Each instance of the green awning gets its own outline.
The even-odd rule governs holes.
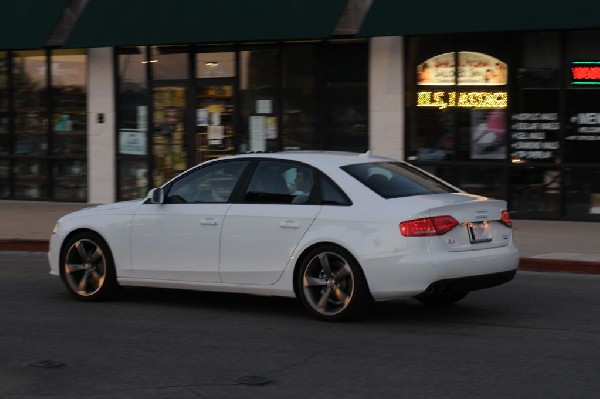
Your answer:
[[[90,0],[64,45],[69,48],[98,47],[122,45],[143,45],[278,40],[327,38],[331,36],[347,1],[345,0],[170,0]]]
[[[8,1],[4,0],[0,5],[2,21],[0,25],[0,49],[4,50],[19,49],[38,49],[42,48],[54,29],[60,18],[68,0],[16,0]]]
[[[527,0],[508,0],[501,2],[430,0],[423,2],[407,2],[395,0],[374,0],[359,32],[359,36],[395,36],[452,33],[520,31],[600,28],[600,0],[582,0],[575,2],[547,2]]]

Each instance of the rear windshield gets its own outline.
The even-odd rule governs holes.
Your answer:
[[[458,191],[441,181],[433,178],[410,165],[398,162],[377,162],[375,163],[364,163],[345,166],[342,169],[381,196],[385,198],[393,198],[430,194],[453,193]]]

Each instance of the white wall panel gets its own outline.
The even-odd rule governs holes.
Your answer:
[[[370,117],[370,149],[374,154],[392,157],[398,159],[404,159],[404,74],[403,37],[379,37],[370,39],[369,101]]]
[[[113,60],[113,48],[96,48],[89,50],[88,115],[88,185],[89,189],[88,202],[93,203],[105,203],[112,202],[116,199],[115,180],[116,176],[115,141],[115,104]],[[98,120],[99,114],[103,115],[103,124]]]

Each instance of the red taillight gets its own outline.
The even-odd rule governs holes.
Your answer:
[[[506,211],[502,211],[501,218],[502,223],[506,225],[507,227],[512,228],[512,220],[509,212],[505,210]]]
[[[408,237],[431,236],[442,235],[451,230],[459,224],[452,216],[439,216],[437,217],[425,218],[401,222],[400,227],[401,234]]]

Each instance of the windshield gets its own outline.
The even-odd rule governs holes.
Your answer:
[[[438,180],[407,164],[396,162],[377,162],[375,163],[363,163],[345,166],[342,169],[381,196],[385,198],[392,198],[431,194],[450,193],[458,192],[457,190],[440,180]]]

